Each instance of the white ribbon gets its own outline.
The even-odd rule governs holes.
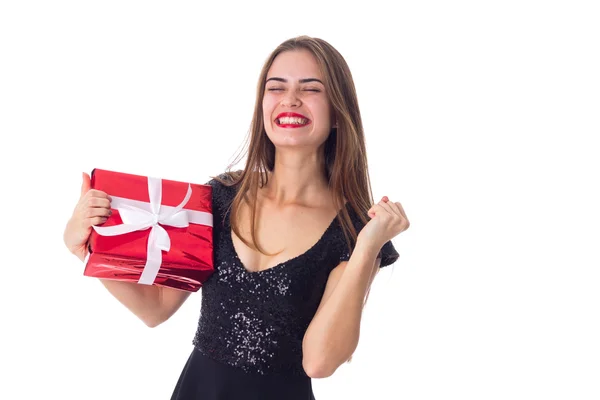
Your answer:
[[[147,257],[145,266],[138,282],[139,284],[153,285],[162,263],[162,250],[169,252],[171,244],[170,238],[166,230],[158,224],[179,227],[188,227],[190,222],[205,225],[212,226],[212,214],[204,212],[183,209],[191,197],[192,192],[191,185],[188,184],[188,189],[185,197],[181,203],[176,207],[161,205],[162,197],[162,179],[148,177],[148,186],[150,203],[119,197],[111,196],[111,208],[118,210],[124,224],[106,227],[91,226],[101,236],[114,236],[151,228],[147,248]]]

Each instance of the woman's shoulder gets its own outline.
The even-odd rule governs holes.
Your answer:
[[[210,176],[211,179],[206,183],[214,187],[217,186],[221,186],[230,187],[237,184],[241,175],[244,170],[239,170],[235,171],[226,171],[219,174],[215,176]]]
[[[210,180],[205,184],[211,186],[213,190],[213,196],[222,197],[220,196],[230,197],[231,195],[236,193],[236,189],[239,183],[239,178],[242,171],[238,170],[239,171],[226,171],[214,176],[210,176]]]
[[[236,192],[236,186],[240,171],[232,171],[234,172],[227,171],[213,176],[211,175],[209,180],[204,184],[212,186],[212,206],[213,214],[215,218],[215,222],[214,226],[217,226],[221,223],[218,221],[225,221],[225,218]]]
[[[236,190],[241,172],[241,170],[237,171],[227,171],[214,176],[210,176],[210,180],[204,184],[212,186],[212,190],[213,204],[218,207],[228,207],[229,204],[235,196]]]

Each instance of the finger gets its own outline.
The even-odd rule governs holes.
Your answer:
[[[389,200],[388,196],[383,196],[381,201],[378,204],[384,208],[386,210],[393,215],[401,216],[401,214],[399,214],[398,210],[392,207],[394,203]]]
[[[86,202],[88,207],[98,207],[110,209],[111,207],[111,203],[109,199],[108,198],[96,197],[89,197]]]
[[[91,198],[91,197],[104,198],[110,200],[108,201],[112,201],[112,198],[105,192],[100,190],[94,189],[90,189],[87,194],[87,196]]]
[[[111,209],[111,198],[104,192],[93,189],[90,189],[78,202],[76,206],[76,210],[80,215],[84,215],[87,209],[91,207],[101,207]]]
[[[405,226],[404,230],[408,229],[410,227],[410,223],[403,209],[401,204],[399,202],[395,202],[394,205],[398,210],[401,214],[403,220],[404,220],[403,222]]]
[[[396,212],[392,209],[391,204],[394,204],[391,202],[385,202],[383,201],[378,204],[378,205],[382,207],[386,212],[392,215],[396,215]]]
[[[368,214],[373,214],[375,210],[375,207],[383,202],[383,198],[379,203],[372,204],[371,208],[368,210]]]
[[[395,203],[401,213],[402,216],[407,219],[407,216],[400,202],[397,202]]]
[[[391,201],[386,204],[390,206],[391,212],[392,212],[398,217],[403,219],[405,218],[401,212],[402,211],[398,208],[397,203]]]
[[[87,173],[83,172],[82,175],[82,179],[81,192],[80,197],[81,197],[87,193],[90,190],[91,186],[91,179],[89,175]]]
[[[105,222],[106,222],[107,218],[105,217],[95,217],[88,220],[90,221],[90,225],[94,225],[94,226],[102,224]]]
[[[389,206],[391,211],[395,214],[400,217],[404,217],[397,205],[398,203],[391,201],[389,201],[385,204]]]
[[[379,204],[375,204],[369,209],[368,213],[369,217],[373,218],[374,217],[378,214],[379,214],[385,211],[384,210],[380,202]]]
[[[84,218],[90,219],[88,218],[103,217],[108,217],[112,215],[112,210],[106,208],[96,207],[90,207],[92,208],[87,208],[85,212],[84,213]]]
[[[387,196],[383,196],[381,200],[377,204],[382,205],[380,204],[384,204],[389,200]],[[373,205],[370,210],[369,208],[369,214],[373,209],[373,208],[376,204],[373,204]]]

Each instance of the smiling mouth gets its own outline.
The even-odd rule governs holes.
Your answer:
[[[308,125],[310,122],[308,119],[299,117],[283,117],[276,119],[275,122],[278,126],[283,127],[300,127]]]

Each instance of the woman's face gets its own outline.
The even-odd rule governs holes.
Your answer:
[[[275,58],[268,72],[265,87],[265,92],[262,103],[265,128],[267,135],[276,147],[288,146],[317,148],[325,142],[333,126],[330,103],[325,92],[324,80],[319,67],[313,55],[308,50],[295,50],[281,53]]]

